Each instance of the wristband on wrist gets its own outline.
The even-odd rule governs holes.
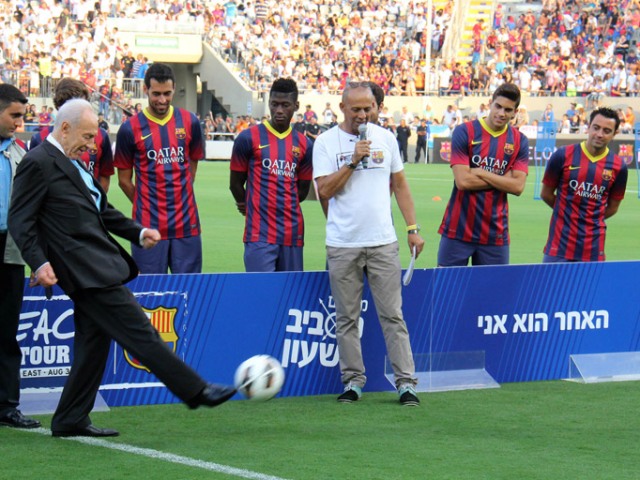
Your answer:
[[[413,224],[415,225],[410,225],[406,227],[407,234],[418,234],[421,228],[419,224]]]
[[[355,170],[357,168],[357,164],[355,164],[351,162],[347,163],[346,162],[347,167],[352,170]]]

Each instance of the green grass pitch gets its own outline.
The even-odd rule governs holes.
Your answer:
[[[182,405],[115,408],[110,412],[91,415],[96,425],[117,428],[123,436],[105,441],[122,448],[117,450],[60,439],[41,434],[0,428],[0,457],[3,461],[3,478],[15,480],[118,479],[255,479],[328,480],[346,478],[357,480],[480,480],[639,479],[640,475],[638,448],[640,382],[585,385],[559,381],[507,384],[498,389],[421,394],[422,404],[419,408],[400,407],[394,393],[366,393],[362,401],[351,405],[337,404],[334,395],[276,399],[263,403],[236,400],[217,408],[190,411]],[[237,212],[228,187],[228,162],[203,163],[199,166],[196,187],[202,224],[205,272],[243,272],[242,245],[243,217]],[[434,268],[438,242],[437,230],[453,184],[450,169],[445,165],[408,165],[406,169],[427,247],[417,263],[417,268]],[[511,259],[514,264],[539,263],[546,238],[551,209],[532,198],[535,174],[532,170],[523,196],[510,198]],[[618,214],[610,219],[606,249],[609,260],[637,260],[640,241],[640,203],[637,192],[637,176],[634,168],[630,173],[627,194]],[[324,219],[317,201],[303,202],[306,225],[305,269],[324,270]],[[129,215],[130,203],[123,197],[114,178],[110,193],[112,203]],[[394,206],[399,239],[404,239],[404,221]],[[192,464],[172,463],[169,454],[194,460]],[[402,248],[402,264],[408,265],[408,248]],[[45,427],[50,426],[50,416],[40,416]]]

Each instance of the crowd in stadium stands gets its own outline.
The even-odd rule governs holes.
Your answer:
[[[120,43],[118,30],[107,28],[108,17],[134,18],[143,21],[192,23],[204,36],[204,41],[240,67],[240,75],[252,88],[264,91],[277,77],[292,77],[298,82],[300,92],[339,93],[348,80],[371,80],[382,86],[387,95],[490,95],[502,82],[513,82],[530,95],[556,95],[582,97],[587,108],[597,106],[604,96],[636,96],[638,92],[638,56],[633,34],[640,25],[640,0],[605,0],[599,3],[588,0],[543,0],[543,4],[530,3],[533,8],[513,16],[498,3],[490,26],[479,20],[473,28],[473,56],[468,65],[440,56],[454,1],[434,7],[431,39],[427,37],[427,3],[408,0],[355,0],[340,3],[330,0],[296,2],[292,0],[232,0],[224,1],[108,0],[42,1],[10,0],[0,4],[0,21],[4,25],[0,37],[0,78],[14,84],[30,97],[47,96],[56,80],[66,75],[82,79],[94,92],[106,120],[119,124],[135,109],[130,97],[141,97],[141,83],[149,61],[141,54],[134,56],[128,45]],[[224,118],[204,118],[209,133],[237,132],[239,126]],[[439,67],[432,67],[431,84],[425,85],[425,59],[427,47]],[[30,109],[28,118],[39,124],[47,117]],[[237,119],[241,127],[254,119]]]

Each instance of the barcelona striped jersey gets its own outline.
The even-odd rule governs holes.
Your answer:
[[[471,243],[496,246],[509,245],[507,193],[491,187],[483,190],[459,190],[454,182],[452,193],[439,229],[439,233],[449,238]],[[451,152],[451,165],[467,165],[471,168],[481,168],[498,175],[507,175],[513,170],[528,173],[529,145],[527,137],[509,125],[500,131],[492,131],[483,118],[465,123],[456,127],[452,135]]]
[[[283,133],[277,132],[267,121],[242,131],[235,139],[230,166],[231,170],[247,173],[246,192],[246,216],[243,242],[263,242],[286,246],[304,246],[304,222],[298,198],[298,180],[312,180],[312,141],[299,132],[290,128]]]
[[[196,236],[200,234],[200,225],[193,185],[193,179],[189,168],[190,162],[197,162],[205,157],[205,145],[200,123],[195,115],[186,110],[171,106],[169,113],[164,119],[155,118],[145,110],[131,117],[120,127],[117,136],[114,165],[119,169],[132,169],[135,173],[135,193],[133,203],[133,218],[142,225],[159,230],[163,240]]]
[[[109,177],[114,174],[113,155],[108,132],[99,127],[95,140],[95,147],[83,153],[81,159],[89,171],[96,180],[100,177]],[[29,146],[29,150],[33,149],[44,141],[54,128],[48,126],[43,126],[40,130],[32,136]]]
[[[608,149],[598,157],[591,156],[583,143],[559,148],[550,158],[542,183],[556,191],[556,198],[550,223],[548,240],[543,252],[548,255],[574,261],[601,261],[605,259],[604,245],[606,228],[605,217],[605,210],[610,199],[620,200],[624,199],[628,173],[626,164],[616,155]]]

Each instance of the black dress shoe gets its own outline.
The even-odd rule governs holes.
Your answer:
[[[189,401],[186,402],[190,409],[195,409],[202,405],[212,407],[219,405],[230,399],[236,393],[236,389],[234,387],[214,384],[208,384],[198,395]]]
[[[25,417],[19,410],[15,409],[0,417],[0,426],[9,426],[9,427],[26,429],[37,428],[41,426],[41,423],[37,420]]]
[[[57,430],[52,431],[52,437],[73,437],[77,436],[90,437],[108,437],[119,436],[119,432],[113,429],[101,428],[95,427],[93,424],[88,426],[71,430]]]

